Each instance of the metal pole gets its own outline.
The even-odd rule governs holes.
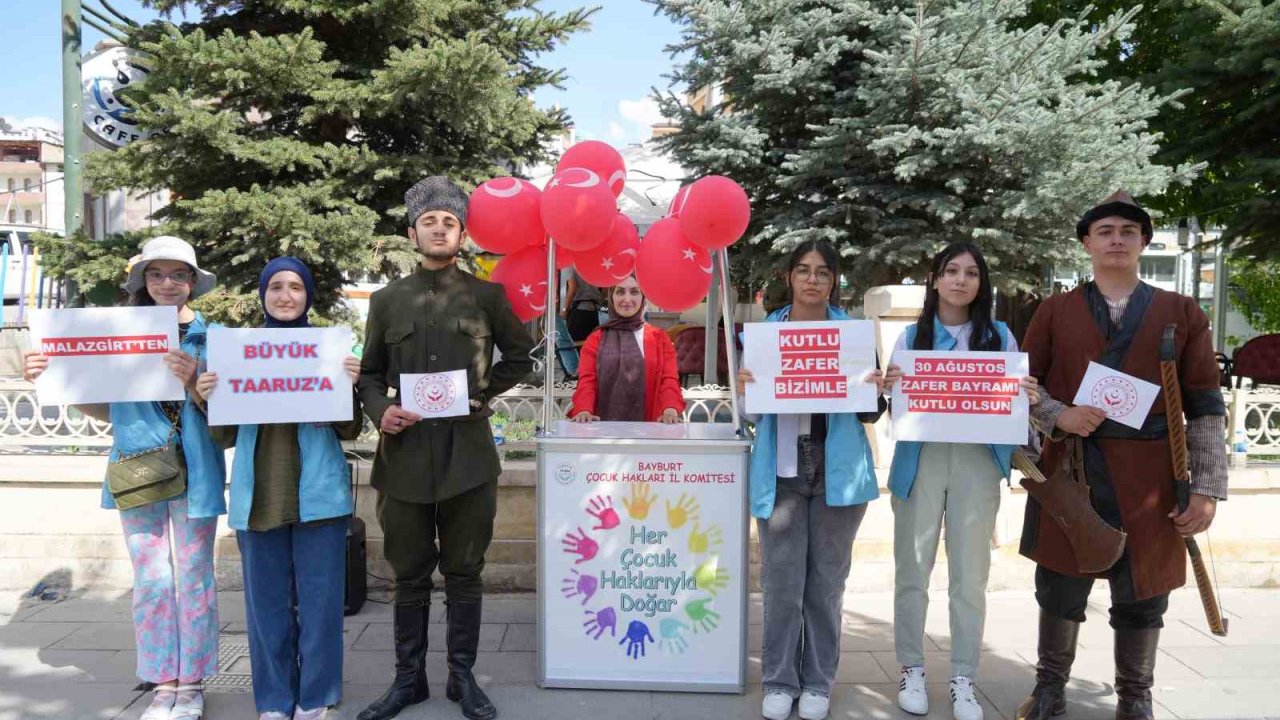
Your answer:
[[[83,220],[82,158],[81,57],[81,0],[62,0],[61,28],[62,32],[62,74],[64,155],[65,233],[69,236],[80,230]]]
[[[554,415],[554,378],[556,343],[556,331],[555,320],[557,316],[556,296],[557,286],[555,280],[555,245],[553,239],[548,238],[547,251],[547,274],[544,322],[544,360],[543,415],[542,420],[543,434],[550,434]]]
[[[1217,253],[1215,262],[1214,291],[1214,312],[1213,325],[1215,340],[1215,347],[1218,352],[1225,352],[1227,332],[1226,328],[1229,305],[1228,288],[1228,273],[1226,263],[1226,249],[1220,241],[1217,246]]]
[[[716,252],[718,259],[722,308],[724,324],[724,339],[726,352],[728,380],[732,411],[732,417],[735,433],[740,435],[742,431],[736,375],[738,363],[734,333],[733,310],[735,306],[731,292],[732,288],[727,255],[728,249],[724,248]]]
[[[714,330],[718,313],[717,303],[720,293],[719,289],[721,281],[718,273],[714,271],[714,258],[713,265],[712,282],[706,299],[704,341],[704,360],[702,380],[702,385],[712,385],[716,377],[718,368],[718,343],[716,334]]]

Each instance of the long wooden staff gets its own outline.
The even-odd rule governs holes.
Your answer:
[[[1175,491],[1180,512],[1186,510],[1190,499],[1190,480],[1182,399],[1176,364],[1175,349],[1176,323],[1165,326],[1161,347],[1161,383],[1164,392],[1169,442],[1171,448]],[[1215,591],[1198,545],[1194,538],[1189,536],[1184,538],[1200,597],[1211,633],[1218,636],[1226,636],[1228,632],[1228,621],[1222,616]]]

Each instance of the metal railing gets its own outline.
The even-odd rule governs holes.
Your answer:
[[[0,379],[0,454],[12,454],[41,449],[63,452],[104,453],[111,443],[111,425],[93,419],[67,406],[39,407],[34,386],[20,379]],[[1243,389],[1223,391],[1231,413],[1226,439],[1229,445],[1236,439],[1231,428],[1243,427],[1248,454],[1252,456],[1280,457],[1280,389]],[[534,432],[542,414],[543,392],[539,386],[519,385],[490,402],[496,418],[507,420],[507,447],[514,450],[532,449]],[[684,389],[686,408],[683,419],[688,422],[731,422],[733,413],[728,389],[713,384]],[[565,419],[576,383],[556,383],[553,392],[553,419]],[[377,445],[377,431],[367,420],[361,436],[350,444],[354,450],[370,451]]]
[[[1243,428],[1246,451],[1251,456],[1280,456],[1280,389],[1262,389],[1260,390],[1231,390],[1226,397],[1231,411],[1231,421],[1228,427],[1228,444],[1234,444],[1238,440],[1232,428]]]
[[[68,406],[39,406],[33,384],[19,379],[0,379],[0,454],[14,454],[36,449],[76,452],[103,453],[111,446],[111,424],[97,421]],[[507,421],[508,449],[533,449],[532,439],[536,424],[542,418],[543,388],[528,385],[520,385],[490,401],[496,419]],[[708,385],[684,389],[686,408],[684,417],[687,422],[732,422],[732,405],[727,387]],[[557,383],[553,390],[553,419],[565,419],[577,383]],[[349,444],[356,450],[372,450],[377,444],[377,431],[367,420],[360,438]]]

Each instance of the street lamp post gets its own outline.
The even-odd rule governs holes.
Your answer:
[[[81,229],[83,221],[83,171],[82,160],[81,55],[82,37],[81,0],[62,0],[61,24],[62,48],[63,138],[64,147],[63,184],[65,195],[65,231],[68,236]]]

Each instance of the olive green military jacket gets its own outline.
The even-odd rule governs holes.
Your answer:
[[[530,355],[534,343],[512,310],[501,285],[479,279],[452,265],[439,271],[421,269],[373,293],[371,297],[358,389],[365,412],[376,426],[389,406],[399,404],[400,374],[429,373],[466,369],[472,409],[468,416],[423,420],[395,435],[382,435],[372,469],[371,484],[380,491],[405,502],[435,503],[497,479],[501,471],[489,424],[488,399],[503,393],[527,377],[534,367]],[[490,367],[495,344],[501,350],[502,360]]]

